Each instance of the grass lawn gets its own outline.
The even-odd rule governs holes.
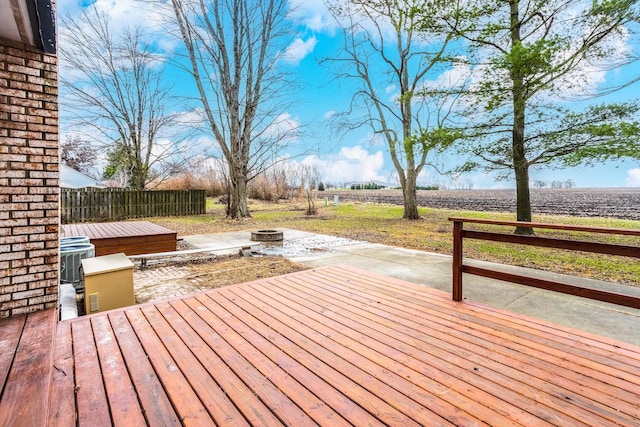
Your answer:
[[[188,217],[149,219],[153,222],[176,231],[180,236],[231,231],[276,228],[290,228],[407,248],[439,253],[450,254],[452,246],[452,227],[448,217],[482,218],[500,220],[514,220],[514,213],[503,213],[447,210],[420,208],[421,219],[412,221],[402,219],[402,206],[362,203],[343,203],[325,206],[323,202],[318,202],[318,214],[314,216],[304,215],[306,203],[294,202],[271,203],[252,201],[250,207],[252,218],[239,221],[224,218],[224,206],[209,201],[207,207],[208,215]],[[640,262],[636,259],[557,250],[481,241],[465,240],[465,257],[539,269],[638,286],[640,286]],[[604,218],[584,218],[534,215],[533,222],[620,228],[640,229],[640,221],[623,220]],[[540,230],[538,235],[640,246],[638,238],[623,236],[600,235],[594,236],[583,233]],[[464,225],[470,229],[507,231],[504,227],[495,229],[491,226],[477,225]]]

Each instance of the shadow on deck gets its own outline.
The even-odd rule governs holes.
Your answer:
[[[470,302],[452,302],[450,294],[340,265],[310,270],[228,287],[158,303],[135,306],[55,324],[52,315],[38,313],[2,321],[0,376],[4,383],[0,404],[0,425],[25,422],[34,425],[161,425],[407,425],[636,425],[640,423],[640,348],[634,346]],[[51,337],[41,328],[58,329]]]

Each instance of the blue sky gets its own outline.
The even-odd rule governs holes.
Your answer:
[[[323,173],[325,181],[337,184],[353,181],[375,181],[398,182],[385,145],[378,142],[372,136],[368,128],[362,128],[345,135],[338,135],[331,130],[329,117],[336,111],[345,111],[348,107],[354,87],[348,82],[335,80],[335,74],[318,63],[320,59],[333,55],[342,42],[342,36],[326,9],[322,0],[289,0],[290,7],[296,7],[292,17],[297,33],[292,36],[283,57],[284,66],[294,74],[299,84],[295,107],[282,112],[282,124],[292,126],[303,125],[301,136],[285,154],[291,155],[293,162],[318,165]],[[560,181],[573,180],[578,187],[640,187],[640,161],[618,161],[603,165],[559,170],[531,170],[531,180]],[[113,18],[115,25],[139,24],[147,27],[150,34],[156,34],[156,42],[167,52],[179,48],[180,43],[166,35],[158,36],[161,32],[161,19],[151,2],[142,3],[136,0],[98,0],[94,3],[101,10],[106,12]],[[481,172],[474,172],[454,179],[438,174],[434,169],[427,169],[418,182],[424,185],[438,184],[450,188],[469,187],[478,188],[510,188],[515,186],[513,181],[496,181],[493,175]],[[57,5],[59,15],[75,14],[84,4],[76,0],[58,0]],[[176,81],[176,90],[183,94],[194,89],[189,76],[181,78],[170,77],[176,71],[168,70],[170,78]],[[437,159],[444,169],[455,166],[463,160],[450,153],[445,153]],[[626,99],[636,96],[640,85],[636,84],[611,99]],[[319,150],[301,155],[303,147],[319,147]],[[70,130],[65,127],[65,112],[61,111],[62,134]],[[634,67],[624,73],[640,73],[640,68]],[[429,78],[435,80],[437,75]]]

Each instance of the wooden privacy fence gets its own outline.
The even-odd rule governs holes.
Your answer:
[[[206,198],[204,190],[157,190],[159,191],[116,189],[110,188],[106,189],[61,189],[61,223],[96,222],[117,221],[136,218],[199,215],[205,213]]]
[[[604,234],[626,235],[640,237],[640,230],[547,224],[524,222],[500,221],[458,218],[449,218],[453,223],[453,300],[462,302],[462,278],[464,273],[535,287],[640,309],[640,298],[586,287],[573,285],[466,265],[463,262],[463,238],[510,243],[611,255],[640,258],[640,247],[634,246],[572,240],[469,230],[464,230],[464,223],[472,223],[514,227],[527,227]]]

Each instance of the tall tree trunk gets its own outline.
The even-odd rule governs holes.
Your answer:
[[[227,212],[228,217],[234,219],[239,219],[251,217],[248,207],[247,198],[247,185],[246,174],[243,174],[241,169],[237,168],[230,168],[230,182],[231,180],[230,197]]]
[[[406,219],[412,219],[410,220],[420,219],[418,210],[416,188],[417,175],[414,170],[408,169],[407,172],[407,177],[405,181],[405,185],[403,187],[403,195],[404,211],[403,218]]]
[[[529,165],[526,157],[525,142],[525,117],[526,101],[525,96],[522,58],[518,57],[521,41],[519,10],[519,0],[511,0],[510,5],[511,39],[513,56],[512,60],[511,71],[513,106],[512,151],[514,173],[516,180],[516,207],[517,221],[531,222],[531,211],[529,181]],[[529,227],[517,227],[514,233],[528,235],[533,233],[533,229]]]

